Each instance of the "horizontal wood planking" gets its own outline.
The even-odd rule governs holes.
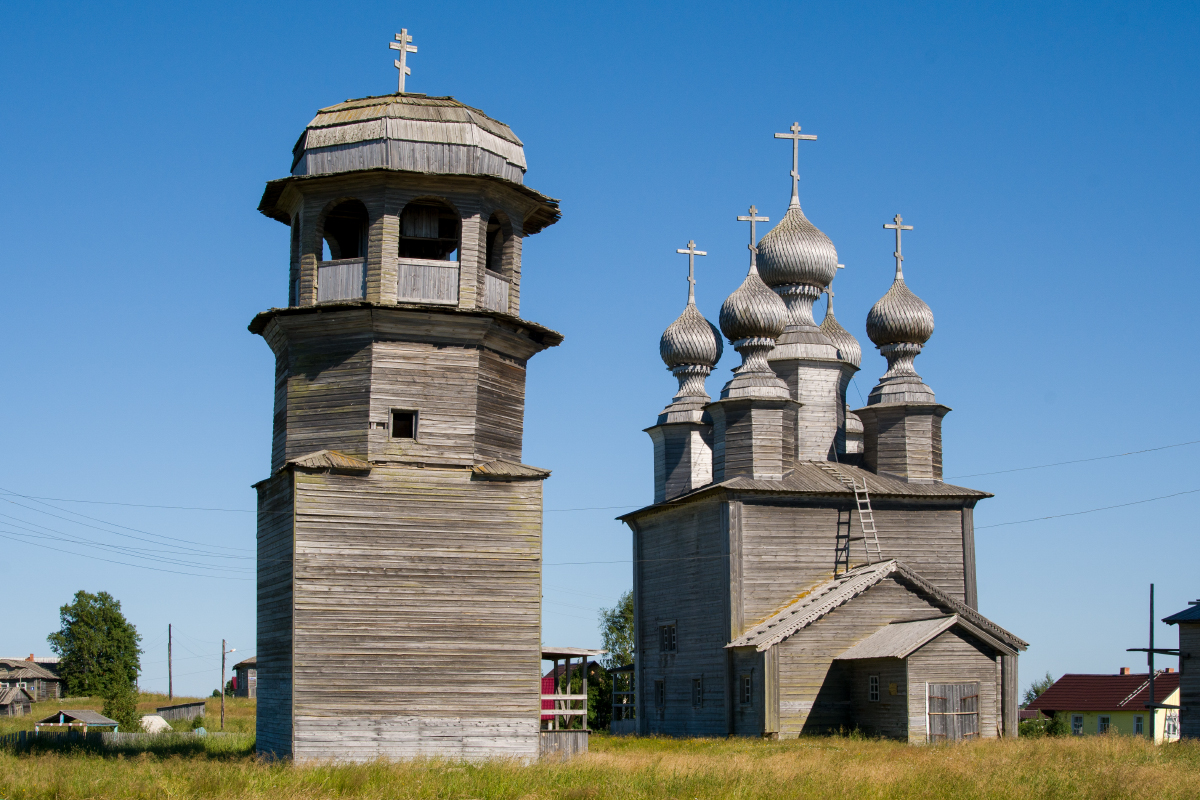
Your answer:
[[[256,747],[259,752],[284,757],[292,754],[292,727],[293,529],[292,505],[293,497],[292,474],[284,471],[258,485],[257,574],[257,627],[256,664],[258,672],[258,691],[256,725]]]
[[[1182,737],[1191,739],[1200,738],[1200,623],[1185,623],[1177,624],[1179,635],[1179,648],[1182,654],[1179,664],[1180,668],[1180,704],[1183,708],[1180,712],[1180,732]]]
[[[909,741],[917,743],[926,742],[925,683],[944,684],[979,682],[979,730],[982,738],[998,738],[1002,728],[1000,702],[1000,673],[997,662],[999,654],[983,643],[966,633],[952,628],[926,644],[908,657],[908,679]]]
[[[501,755],[536,757],[540,708],[541,482],[473,481],[465,471],[377,466],[368,477],[297,473],[295,600],[295,688],[297,757],[316,757],[336,751],[339,758],[362,760],[378,757]]]
[[[843,674],[838,677],[844,680],[852,717],[855,726],[868,736],[881,736],[897,739],[909,739],[909,687],[906,661],[898,658],[876,658],[835,663],[833,671],[842,670]],[[869,695],[871,675],[878,678],[879,698],[873,702]],[[897,692],[893,695],[890,690],[893,686]]]

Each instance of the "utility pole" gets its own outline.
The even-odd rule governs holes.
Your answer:
[[[223,731],[225,714],[225,658],[228,653],[236,652],[235,647],[226,651],[226,640],[222,638],[222,643],[220,687],[221,709],[220,729]]]
[[[169,701],[173,699],[173,684],[172,661],[172,627],[170,623],[168,626],[168,691]]]
[[[1159,654],[1178,657],[1182,655],[1179,649],[1171,648],[1155,648],[1154,643],[1154,585],[1153,582],[1150,586],[1149,605],[1150,614],[1149,623],[1149,648],[1128,648],[1126,652],[1146,652],[1148,657],[1149,685],[1149,702],[1144,706],[1150,710],[1150,737],[1152,741],[1156,735],[1156,710],[1161,709],[1167,710],[1174,709],[1179,709],[1180,706],[1155,702],[1154,680],[1155,676],[1154,655]]]

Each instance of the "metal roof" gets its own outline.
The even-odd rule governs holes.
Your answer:
[[[754,647],[759,651],[764,651],[820,619],[834,609],[843,605],[876,585],[889,576],[894,576],[944,609],[955,614],[1003,647],[1013,650],[1025,650],[1028,644],[930,583],[899,561],[890,560],[875,564],[858,567],[838,577],[815,586],[759,624],[753,627],[725,647]]]
[[[1191,605],[1185,610],[1164,618],[1162,621],[1168,624],[1175,624],[1183,622],[1200,622],[1200,604],[1196,605]]]
[[[1149,673],[1120,675],[1102,674],[1065,674],[1026,707],[1047,713],[1081,711],[1141,711],[1149,701]],[[1163,671],[1155,674],[1155,703],[1161,703],[1179,688],[1180,673]]]
[[[63,709],[44,719],[39,721],[39,724],[58,723],[61,717],[66,722],[77,722],[89,725],[106,726],[106,725],[117,726],[117,722],[104,716],[98,712],[90,710],[74,710]]]

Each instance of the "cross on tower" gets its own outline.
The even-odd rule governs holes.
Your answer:
[[[804,135],[800,134],[801,127],[798,122],[794,122],[790,128],[791,133],[774,133],[775,139],[792,139],[793,143],[793,167],[791,173],[793,182],[791,204],[798,205],[798,181],[799,177],[798,170],[798,144],[800,140],[817,140],[817,135]]]
[[[689,305],[694,304],[694,288],[696,282],[694,276],[694,259],[696,255],[704,256],[708,255],[706,251],[699,251],[695,249],[695,244],[694,240],[689,240],[687,249],[677,249],[677,253],[689,255],[689,274],[688,278],[689,286],[689,292],[688,301]]]
[[[897,214],[894,218],[894,224],[883,224],[884,229],[893,229],[896,233],[896,249],[894,253],[896,260],[896,278],[903,280],[902,265],[903,257],[901,253],[901,232],[907,230],[913,230],[913,226],[909,225],[903,225],[901,215]]]
[[[832,289],[832,284],[825,286],[824,291],[827,295],[827,315],[833,315],[833,299],[835,295],[834,291]],[[846,265],[842,264],[837,264],[836,269],[844,269]]]
[[[405,93],[405,77],[412,73],[406,62],[407,53],[416,53],[419,49],[411,44],[412,40],[406,29],[402,29],[401,33],[395,34],[395,41],[389,44],[390,49],[398,50],[400,54],[399,59],[394,61],[394,66],[399,70],[398,87],[398,93]]]
[[[761,221],[769,221],[769,218],[757,216],[757,210],[755,206],[751,204],[748,216],[738,216],[737,221],[750,221],[750,243],[748,246],[751,253],[751,271],[756,272],[756,256],[757,252],[756,241],[756,222]]]

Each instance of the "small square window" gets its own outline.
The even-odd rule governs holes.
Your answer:
[[[880,685],[879,676],[875,675],[871,675],[868,679],[868,700],[872,702],[878,702],[880,699]]]
[[[702,707],[703,703],[703,682],[702,678],[695,678],[692,682],[692,703],[693,707]]]
[[[664,708],[666,703],[665,684],[665,680],[656,680],[654,686],[654,690],[655,706],[658,708]]]
[[[1102,715],[1098,717],[1098,727],[1097,729],[1099,734],[1107,733],[1110,727],[1110,717],[1107,715]]]
[[[391,411],[391,439],[415,439],[417,432],[417,412],[413,411],[397,410]]]
[[[675,652],[677,648],[677,643],[676,626],[672,624],[660,626],[660,650],[664,652]]]
[[[741,675],[740,700],[741,704],[746,705],[752,704],[753,696],[752,675]]]

